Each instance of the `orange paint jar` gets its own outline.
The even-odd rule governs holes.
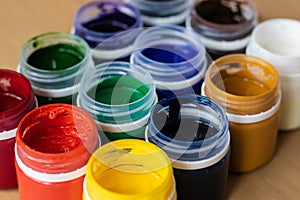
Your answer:
[[[272,65],[265,61],[255,57],[242,54],[234,54],[222,57],[216,60],[208,69],[205,76],[205,83],[202,89],[202,93],[220,104],[226,111],[229,121],[229,128],[231,136],[231,145],[232,149],[231,154],[230,171],[239,172],[245,172],[253,170],[265,164],[270,161],[274,153],[276,146],[278,127],[278,121],[281,96],[277,70]]]
[[[66,104],[52,104],[37,108],[26,115],[19,124],[17,131],[15,153],[15,162],[19,186],[20,200],[81,200],[83,188],[83,183],[85,172],[87,162],[91,155],[100,145],[98,135],[97,128],[92,117],[85,111],[80,108]]]

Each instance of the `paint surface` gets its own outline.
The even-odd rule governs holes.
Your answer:
[[[44,70],[61,70],[66,69],[75,65],[79,63],[83,58],[83,54],[79,51],[78,47],[67,44],[54,44],[56,45],[51,45],[37,50],[32,53],[28,58],[28,61],[27,59],[28,64],[36,68]]]
[[[41,111],[38,115],[32,117],[31,124],[28,125],[24,131],[23,136],[23,140],[25,144],[36,151],[44,153],[51,153],[55,154],[60,153],[64,153],[73,150],[83,144],[79,136],[78,127],[78,123],[75,124],[74,117],[71,109],[65,109],[62,107],[53,107],[45,111]],[[78,120],[75,121],[78,122]]]
[[[191,46],[175,45],[167,44],[163,44],[165,45],[156,45],[146,49],[142,51],[142,54],[148,58],[155,61],[165,63],[175,63],[184,62],[196,56],[198,52],[193,48]]]
[[[11,109],[14,108],[20,104],[23,100],[23,98],[14,94],[8,92],[4,92],[0,91],[0,112],[3,112]]]
[[[101,103],[115,105],[119,105],[126,104],[137,101],[138,100],[145,96],[149,90],[149,88],[140,81],[139,80],[129,76],[117,76],[119,75],[115,76],[109,77],[105,79],[98,83],[97,87],[89,91],[88,95],[93,98],[95,96],[95,100]]]
[[[134,25],[136,21],[136,19],[128,15],[118,12],[114,13],[110,13],[105,15],[101,15],[94,19],[85,23],[83,23],[83,26],[93,31],[107,33],[112,33],[116,32],[123,31]]]

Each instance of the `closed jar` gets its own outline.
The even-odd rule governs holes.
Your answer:
[[[265,61],[256,57],[249,56],[242,54],[232,54],[218,59],[209,67],[205,75],[205,82],[203,86],[203,94],[219,103],[225,110],[229,120],[229,128],[231,136],[231,144],[232,150],[231,155],[230,170],[237,172],[245,172],[250,171],[262,166],[271,160],[275,152],[278,128],[279,112],[281,97],[278,74],[276,70],[272,65]]]
[[[93,66],[93,62],[90,53],[90,49],[87,43],[79,37],[68,33],[56,32],[51,33],[47,33],[39,35],[27,41],[22,47],[18,69],[20,72],[30,80],[33,90],[37,98],[39,106],[52,103],[72,103],[73,97],[77,95],[79,87],[78,83],[85,69]]]
[[[91,155],[100,145],[100,141],[98,135],[96,126],[91,116],[85,111],[80,108],[67,104],[49,104],[33,110],[24,117],[19,124],[17,131],[15,153],[15,162],[19,187],[20,200],[51,200],[55,199],[60,200],[82,200],[82,187],[85,174],[86,165]]]
[[[14,162],[14,154],[15,138],[18,124],[24,115],[25,115],[36,107],[37,105],[34,94],[31,87],[29,80],[21,74],[11,70],[4,69],[0,69],[0,136],[0,189],[8,189],[17,187],[17,181]]]
[[[190,199],[188,200],[204,199],[208,200],[213,199],[225,199],[227,192],[227,185],[230,154],[230,137],[228,129],[228,121],[224,110],[216,103],[208,98],[203,96],[190,94],[181,96],[167,98],[158,102],[152,111],[146,133],[146,139],[150,142],[162,148],[167,154],[171,160],[174,172],[175,182],[176,180],[177,199],[183,200]]]
[[[239,53],[244,53],[252,31],[256,25],[258,20],[258,14],[256,8],[251,0],[241,1],[232,0],[228,1],[216,0],[218,1],[200,0],[196,0],[190,14],[186,20],[186,27],[194,31],[201,36],[204,43],[209,54],[214,61],[217,58],[228,54]]]

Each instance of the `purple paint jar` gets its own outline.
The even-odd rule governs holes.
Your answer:
[[[172,162],[176,184],[177,196],[177,200],[192,200],[205,199],[209,200],[216,199],[225,199],[226,195],[226,188],[228,176],[230,151],[230,137],[228,129],[228,120],[224,111],[218,104],[206,97],[198,95],[183,95],[185,96],[173,97],[162,100],[155,106],[151,113],[147,131],[146,132],[146,140],[157,145],[165,151],[170,158]]]
[[[200,94],[200,90],[207,64],[205,48],[201,41],[201,39],[192,32],[187,31],[184,27],[173,25],[168,26],[150,27],[143,31],[137,38],[134,44],[135,51],[131,55],[130,62],[141,66],[150,73],[156,85],[158,98],[161,99],[169,96],[186,94],[189,93],[195,93]]]
[[[132,50],[132,45],[135,39],[141,30],[142,22],[139,10],[133,6],[125,2],[105,1],[93,1],[82,6],[77,12],[74,21],[74,30],[75,34],[80,36],[86,40],[91,48],[93,48],[93,57],[96,64],[116,60],[125,61],[129,61],[129,56]]]

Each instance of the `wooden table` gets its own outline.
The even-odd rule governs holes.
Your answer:
[[[52,31],[63,31],[68,32],[72,25],[75,12],[81,5],[89,1],[85,0],[22,0],[1,0],[0,7],[0,22],[1,26],[0,33],[0,68],[6,68],[15,69],[18,63],[20,48],[28,39],[39,34]],[[228,200],[257,200],[261,199],[272,200],[285,200],[300,199],[300,129],[293,131],[279,133],[278,144],[276,155],[270,163],[263,167],[252,172],[244,174],[231,174],[228,189]],[[260,15],[260,21],[277,17],[286,17],[300,20],[300,0],[294,0],[274,1],[272,0],[254,0]],[[17,189],[0,191],[0,200],[19,200],[19,195]]]

